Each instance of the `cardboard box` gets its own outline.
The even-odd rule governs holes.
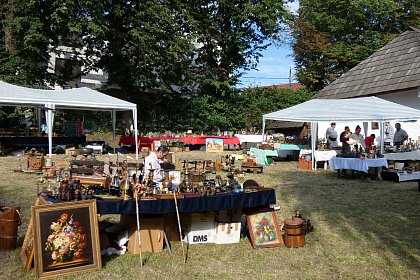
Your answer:
[[[140,234],[141,238],[142,252],[163,252],[164,232],[164,222],[163,218],[140,218]],[[135,215],[121,215],[121,222],[127,226],[128,230],[128,236],[129,240],[127,246],[127,250],[134,254],[139,254],[139,247],[137,229],[137,223]]]
[[[242,213],[242,209],[229,209],[227,210],[222,210],[217,212],[216,217],[216,222],[229,223],[235,222],[239,222],[241,221]]]
[[[79,149],[77,149],[74,147],[70,148],[65,149],[65,155],[68,156],[77,155],[79,154]]]
[[[215,227],[215,233],[214,242],[217,244],[226,244],[239,243],[240,239],[241,226],[241,222],[231,223],[220,223],[216,222]]]
[[[214,243],[215,225],[215,214],[206,212],[207,213],[195,213],[191,214],[191,217],[189,223],[189,228],[188,232],[186,236],[186,242],[190,244],[209,243]]]
[[[165,232],[167,236],[169,242],[172,241],[180,241],[179,227],[176,214],[172,213],[167,215],[166,215],[164,219],[165,221]],[[182,215],[180,219],[182,220]]]

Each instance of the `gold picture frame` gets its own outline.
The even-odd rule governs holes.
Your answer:
[[[24,239],[20,253],[20,257],[23,265],[26,270],[32,269],[31,268],[33,263],[34,257],[34,249],[33,242],[34,238],[33,229],[33,218],[31,214],[31,217],[29,221],[28,226]],[[34,205],[36,206],[46,204],[45,198],[41,197],[37,197],[37,198]]]
[[[86,200],[80,201],[33,206],[32,210],[34,234],[34,251],[36,274],[37,277],[42,279],[49,278],[101,269],[101,260],[96,200]]]
[[[247,215],[247,222],[253,248],[268,248],[280,246],[284,245],[281,231],[278,222],[276,212],[273,210],[262,210],[252,214]]]

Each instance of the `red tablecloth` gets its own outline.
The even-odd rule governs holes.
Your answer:
[[[181,138],[181,141],[185,143],[192,144],[206,145],[206,139],[209,138],[223,139],[223,144],[228,145],[238,145],[240,144],[239,139],[235,137],[223,136],[193,136],[189,137],[185,137]]]
[[[223,136],[193,136],[178,138],[180,137],[169,137],[164,136],[160,137],[138,137],[138,147],[147,147],[151,148],[154,140],[179,140],[184,143],[198,145],[206,145],[206,138],[214,138],[223,140],[223,144],[228,145],[240,145],[239,139],[235,137]],[[121,136],[119,141],[119,145],[135,145],[134,137]]]

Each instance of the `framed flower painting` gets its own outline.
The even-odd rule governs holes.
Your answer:
[[[253,248],[264,248],[280,246],[284,244],[282,236],[275,211],[268,211],[264,212],[262,211],[247,216],[247,222]]]
[[[87,200],[83,201],[69,202],[36,206],[32,208],[34,221],[34,231],[35,265],[37,278],[48,278],[94,270],[101,269],[101,260],[98,229],[97,213],[95,200]]]

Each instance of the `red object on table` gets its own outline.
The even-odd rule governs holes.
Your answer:
[[[171,137],[163,136],[161,137],[138,137],[138,146],[139,148],[143,147],[147,147],[152,148],[154,140],[179,140],[184,143],[198,145],[206,145],[206,138],[214,138],[223,140],[223,144],[228,145],[240,145],[239,139],[235,137],[223,136],[193,136],[178,138],[180,137]],[[134,137],[121,136],[119,141],[119,145],[135,145]]]
[[[239,139],[235,137],[223,136],[192,136],[190,137],[183,137],[182,136],[181,141],[185,143],[192,144],[205,145],[206,143],[206,139],[209,138],[223,139],[223,144],[228,145],[240,145]]]
[[[147,147],[151,148],[152,141],[148,138],[150,137],[138,137],[138,142],[137,144],[138,148],[145,147]],[[118,145],[135,145],[135,138],[133,137],[129,137],[122,135],[120,138]]]

